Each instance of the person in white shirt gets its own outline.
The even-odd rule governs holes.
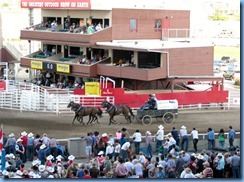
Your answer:
[[[106,153],[105,152],[106,156],[108,156],[110,160],[111,160],[113,156],[114,148],[111,141],[109,141],[107,142]]]
[[[170,133],[167,135],[169,139],[169,152],[171,150],[173,145],[176,145],[176,142],[174,138],[173,138],[171,133]]]
[[[145,157],[143,152],[138,153],[140,154],[139,159],[138,159],[140,163],[144,165],[145,164],[147,160],[146,157]]]
[[[142,140],[141,136],[142,138],[142,136],[139,130],[137,129],[135,133],[134,133],[132,137],[133,137],[134,141],[135,149],[135,154],[138,155],[140,151],[140,144]]]
[[[133,172],[134,166],[132,162],[132,158],[130,159],[126,159],[126,162],[124,164],[126,167],[129,173],[130,171],[133,175]]]
[[[156,134],[156,152],[158,153],[159,148],[162,146],[162,143],[164,139],[164,126],[161,125],[157,127],[159,128],[159,129]]]
[[[122,145],[121,150],[121,157],[124,161],[127,157],[128,159],[128,153],[127,152],[130,146],[130,142],[126,142]]]
[[[193,131],[192,129],[191,135],[193,139],[193,144],[195,151],[196,152],[197,152],[197,148],[198,138],[199,140],[198,136],[198,132],[195,127],[194,129],[193,127]]]
[[[116,161],[118,156],[120,155],[120,152],[121,146],[118,140],[115,140],[114,153],[114,161]]]
[[[143,165],[138,161],[140,160],[134,159],[135,164],[134,165],[134,171],[136,176],[140,176],[138,177],[141,178],[143,177]]]

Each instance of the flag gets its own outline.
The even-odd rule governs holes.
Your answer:
[[[2,151],[3,145],[3,128],[1,124],[0,135],[0,151]]]

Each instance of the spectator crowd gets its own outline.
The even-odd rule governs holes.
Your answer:
[[[191,134],[193,141],[194,152],[188,152],[188,144],[189,140],[186,127],[183,125],[179,132],[174,126],[171,132],[166,135],[164,133],[164,127],[160,125],[157,132],[153,135],[150,131],[145,131],[145,138],[138,128],[131,136],[129,132],[126,128],[118,129],[115,134],[109,133],[103,133],[101,136],[98,131],[88,132],[86,136],[82,136],[81,140],[85,142],[86,161],[79,163],[75,156],[70,155],[68,151],[61,148],[57,140],[53,137],[49,138],[47,134],[43,132],[42,136],[38,134],[34,137],[33,133],[22,132],[16,137],[14,133],[10,133],[8,139],[4,134],[3,141],[6,152],[6,160],[5,169],[0,173],[3,178],[240,178],[240,148],[233,145],[235,134],[235,130],[229,125],[229,141],[230,147],[225,151],[222,144],[223,138],[223,129],[221,129],[218,135],[219,148],[217,150],[213,147],[212,136],[213,129],[208,128],[208,150],[199,151],[197,147],[198,139],[198,131],[193,127]],[[146,144],[145,151],[141,150],[141,142],[144,140]],[[156,151],[152,151],[152,144],[156,139]],[[33,164],[28,169],[25,165],[28,160]]]

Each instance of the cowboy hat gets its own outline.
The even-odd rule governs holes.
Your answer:
[[[155,94],[150,94],[149,96],[155,97]]]
[[[52,167],[47,167],[47,171],[51,173],[55,172],[54,171],[54,168]]]
[[[199,159],[204,159],[204,156],[203,156],[200,154],[196,156],[198,160]]]
[[[46,145],[44,144],[43,143],[40,147],[40,149],[42,149],[46,148]]]
[[[9,174],[9,172],[5,170],[1,173],[5,176],[8,176]]]
[[[27,174],[30,176],[34,177],[35,173],[32,171],[31,171]]]
[[[15,155],[12,153],[10,153],[9,156],[10,158],[15,159]]]
[[[68,161],[69,160],[73,161],[75,158],[75,156],[71,155],[68,157]]]
[[[58,159],[62,159],[64,158],[60,155],[59,154],[56,158],[58,161]]]
[[[26,136],[27,135],[26,131],[25,131],[21,133],[22,136]]]
[[[150,131],[146,131],[146,133],[147,135],[151,135],[151,132]]]
[[[158,128],[162,130],[164,129],[164,126],[163,125],[159,125]]]
[[[42,177],[38,174],[34,174],[33,178],[40,178]]]
[[[50,160],[52,160],[54,157],[51,155],[50,155],[45,159]]]
[[[45,169],[45,165],[40,165],[38,168],[40,172],[43,172]]]
[[[104,154],[103,151],[101,151],[97,154],[99,155],[103,155]]]
[[[24,175],[23,174],[20,170],[17,170],[16,174],[20,176]]]
[[[103,132],[102,137],[106,137],[107,135],[107,133],[104,133]]]
[[[20,137],[19,140],[18,138],[16,142],[19,143],[17,142],[22,142],[23,141]]]
[[[181,129],[185,129],[187,128],[183,125],[182,127],[181,125]]]
[[[156,166],[159,168],[163,168],[164,167],[160,164]]]
[[[10,136],[8,137],[14,137],[15,136],[14,133],[12,133],[8,135]]]
[[[28,137],[33,137],[34,135],[32,132],[28,134]]]
[[[218,157],[223,157],[222,153],[218,153],[217,156]]]
[[[112,145],[112,142],[111,141],[107,141],[107,144]]]
[[[138,159],[134,159],[134,162],[137,163],[140,161]]]
[[[38,160],[34,160],[32,163],[33,166],[38,165],[36,164],[40,165],[41,163],[41,161],[37,159]]]

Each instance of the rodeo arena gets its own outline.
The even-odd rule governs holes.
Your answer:
[[[20,39],[30,46],[29,54],[16,58],[13,53],[0,63],[0,113],[1,117],[0,144],[0,178],[52,178],[56,179],[87,178],[148,178],[152,179],[165,178],[223,178],[228,179],[241,178],[240,143],[240,95],[225,88],[225,81],[223,77],[213,75],[213,65],[214,45],[201,42],[196,42],[191,39],[190,22],[193,11],[184,6],[175,10],[170,4],[165,3],[165,8],[159,8],[155,5],[134,6],[132,2],[127,4],[125,8],[118,8],[116,3],[106,4],[93,0],[76,0],[64,2],[57,0],[47,3],[43,0],[21,0],[21,9],[28,9],[31,23],[20,31]],[[35,11],[39,11],[40,21],[34,21]],[[38,49],[33,49],[35,42],[39,45]],[[7,49],[9,45],[5,44],[2,49]],[[27,76],[23,79],[19,74]],[[3,55],[8,51],[3,51]]]

